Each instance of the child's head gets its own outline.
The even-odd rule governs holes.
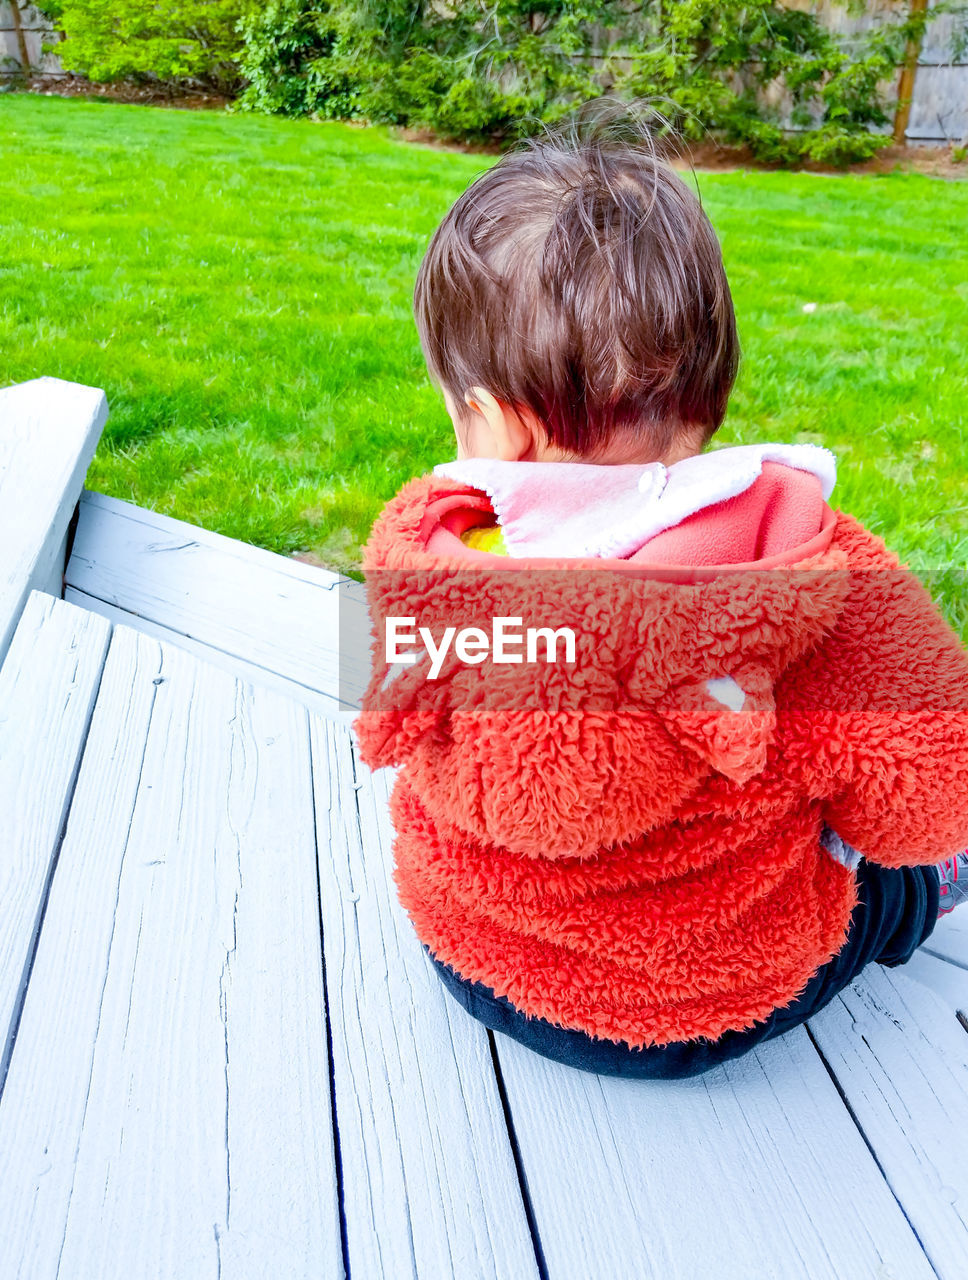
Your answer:
[[[731,297],[716,236],[694,193],[656,153],[646,128],[628,117],[603,121],[593,113],[509,153],[465,190],[435,232],[417,277],[414,311],[430,372],[441,384],[463,454],[518,458],[583,458],[606,461],[644,461],[696,453],[721,424],[738,365],[738,343]]]

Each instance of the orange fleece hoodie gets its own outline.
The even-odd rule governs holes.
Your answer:
[[[817,477],[766,461],[754,485],[658,533],[627,559],[509,559],[468,549],[459,534],[493,515],[486,494],[439,475],[413,480],[389,503],[375,524],[363,559],[375,628],[373,676],[356,725],[363,759],[372,766],[400,765],[392,800],[396,885],[420,939],[462,977],[482,982],[527,1014],[633,1047],[708,1037],[746,1028],[797,997],[813,973],[842,947],[856,895],[854,874],[820,843],[826,825],[869,860],[890,866],[934,863],[968,844],[968,656],[924,589],[875,535],[825,503]],[[576,664],[467,665],[450,652],[436,681],[420,663],[390,671],[384,661],[383,621],[407,615],[437,634],[446,626],[481,625],[496,614],[524,617],[530,626],[572,627],[578,637]]]

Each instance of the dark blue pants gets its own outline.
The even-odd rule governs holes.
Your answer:
[[[872,961],[893,967],[904,963],[930,934],[937,920],[940,884],[935,867],[884,868],[862,861],[857,870],[859,895],[843,950],[814,974],[797,1000],[744,1031],[728,1031],[716,1040],[699,1040],[633,1049],[623,1043],[594,1038],[581,1031],[564,1029],[544,1020],[526,1016],[509,1001],[482,984],[460,978],[455,971],[428,953],[447,989],[470,1014],[490,1028],[506,1034],[547,1058],[590,1072],[632,1078],[678,1078],[697,1075],[799,1025],[819,1011]]]

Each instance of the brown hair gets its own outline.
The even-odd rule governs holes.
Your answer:
[[[414,313],[430,372],[463,409],[464,392],[481,385],[502,401],[537,417],[552,444],[579,455],[593,456],[617,438],[648,435],[656,457],[662,456],[684,430],[702,428],[706,440],[721,425],[738,364],[739,348],[731,297],[717,238],[696,196],[657,153],[649,129],[630,115],[587,111],[513,150],[476,180],[453,205],[434,234],[416,280]]]

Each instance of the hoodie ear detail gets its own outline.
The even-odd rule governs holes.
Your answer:
[[[659,702],[657,710],[675,737],[706,761],[713,769],[741,785],[765,768],[768,749],[775,733],[776,717],[772,676],[765,668],[753,666],[720,677],[687,681],[674,686]]]

